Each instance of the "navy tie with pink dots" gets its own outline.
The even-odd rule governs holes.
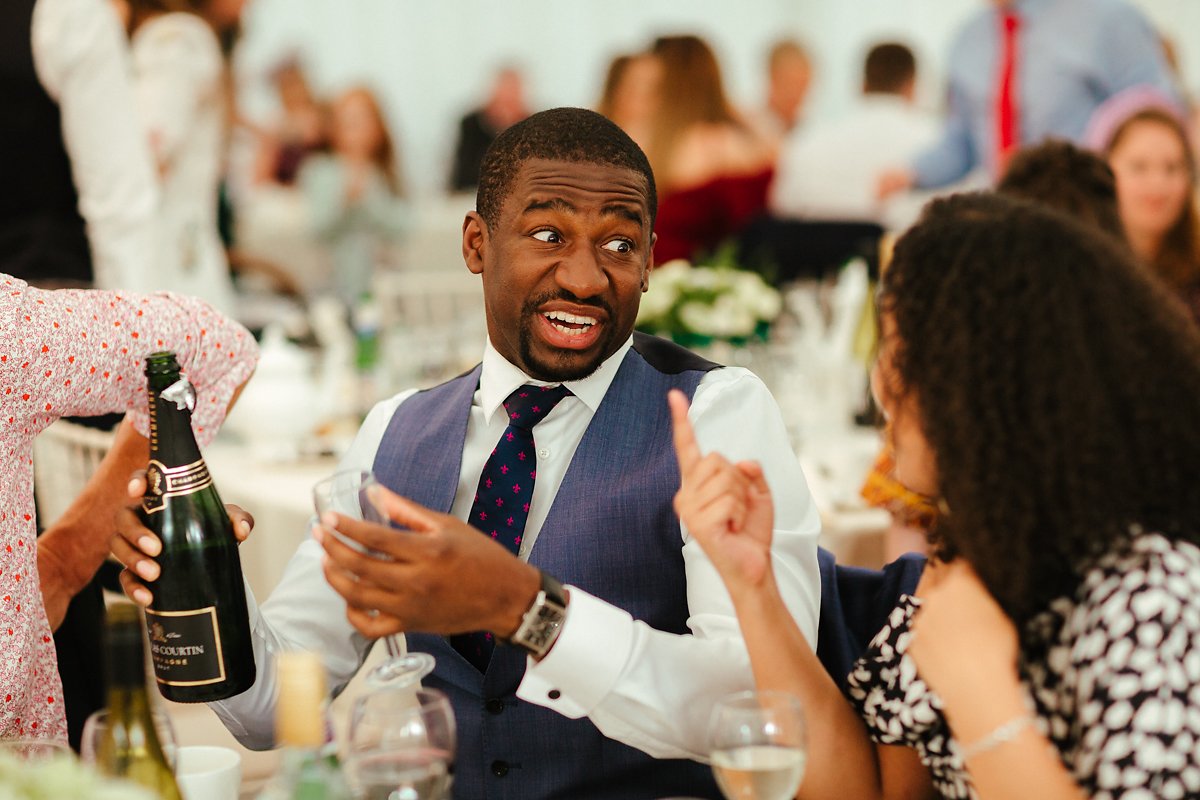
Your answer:
[[[564,386],[544,387],[525,385],[510,394],[503,405],[508,417],[508,425],[484,466],[470,513],[468,523],[502,544],[515,554],[519,552],[532,498],[537,468],[536,450],[532,430],[571,391]],[[482,672],[486,670],[494,645],[491,633],[478,632],[453,636],[450,640],[456,649]]]

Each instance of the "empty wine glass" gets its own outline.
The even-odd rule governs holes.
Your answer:
[[[366,693],[356,701],[352,711],[345,756],[348,776],[358,796],[367,800],[440,800],[448,795],[456,746],[455,718],[448,698],[438,690],[394,686]]]
[[[319,519],[326,511],[333,511],[348,517],[387,526],[391,524],[386,515],[371,499],[371,487],[379,485],[370,470],[343,470],[315,484],[313,491],[314,506]],[[435,663],[431,655],[424,653],[409,653],[402,633],[383,637],[388,657],[366,676],[368,683],[375,688],[416,684],[433,670]],[[376,557],[387,557],[369,550],[331,529],[330,533],[351,548]]]
[[[727,800],[786,800],[795,796],[802,780],[807,755],[803,712],[799,699],[787,693],[768,691],[749,691],[728,696],[717,703],[713,711],[709,728],[712,764],[718,784]]]
[[[97,763],[99,748],[108,726],[108,710],[102,709],[90,715],[85,721],[81,737],[80,750],[80,757],[85,762],[93,764]],[[153,706],[150,713],[158,739],[168,766],[172,772],[176,771],[178,746],[174,727],[167,712],[159,706]]]

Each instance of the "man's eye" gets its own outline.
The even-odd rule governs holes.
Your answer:
[[[633,252],[633,245],[631,241],[624,239],[615,239],[603,245],[604,248],[611,251],[624,254]]]
[[[552,243],[557,243],[563,240],[558,232],[551,230],[541,230],[532,234],[533,238],[543,242]]]

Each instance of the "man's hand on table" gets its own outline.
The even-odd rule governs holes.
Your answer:
[[[144,471],[133,476],[128,485],[129,503],[116,517],[117,530],[110,543],[112,554],[125,568],[120,575],[120,581],[126,595],[136,603],[144,607],[149,606],[153,598],[147,583],[151,583],[159,577],[159,567],[153,559],[161,552],[162,545],[157,536],[144,525],[137,512],[146,486]],[[239,543],[246,540],[253,528],[254,521],[251,515],[238,506],[226,503],[226,509],[232,523],[235,535]]]
[[[538,569],[523,562],[497,542],[453,516],[434,512],[379,486],[373,498],[398,528],[359,521],[327,512],[312,532],[325,550],[324,574],[332,587],[348,602],[347,618],[360,633],[371,639],[401,632],[422,632],[446,635],[484,630],[506,639],[514,633],[541,588]],[[338,540],[341,536],[379,555],[368,555]]]

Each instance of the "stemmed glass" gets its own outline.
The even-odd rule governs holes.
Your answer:
[[[319,519],[326,511],[333,511],[348,517],[388,526],[392,523],[371,498],[371,488],[379,485],[370,470],[343,470],[319,482],[313,488],[314,505]],[[402,633],[383,637],[388,657],[367,675],[366,679],[371,687],[403,686],[417,683],[433,670],[435,663],[431,655],[424,653],[409,653]],[[349,547],[372,556],[387,558],[382,554],[366,550],[359,544],[342,536],[336,531],[329,532]]]
[[[807,754],[803,711],[799,699],[787,693],[768,691],[748,691],[724,697],[714,708],[710,722],[711,760],[718,784],[727,800],[786,800],[795,796],[803,776]]]
[[[367,800],[440,800],[447,796],[456,746],[455,718],[448,698],[438,690],[402,686],[377,689],[357,699],[352,711],[345,754],[348,776],[358,796]]]
[[[108,726],[108,710],[102,709],[93,713],[86,719],[81,736],[80,757],[84,762],[96,764],[100,755],[101,744]],[[153,706],[150,713],[154,728],[168,766],[174,774],[177,768],[178,745],[174,727],[167,712],[161,707]]]

